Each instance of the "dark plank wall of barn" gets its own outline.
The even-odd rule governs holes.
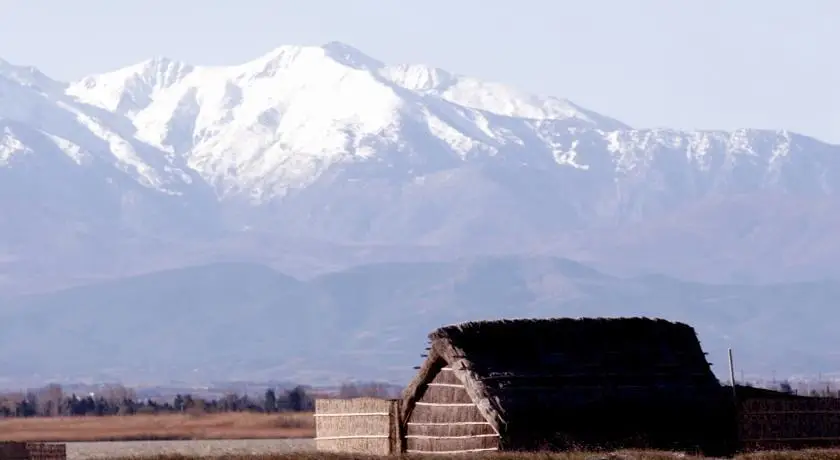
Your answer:
[[[444,367],[427,386],[412,411],[405,428],[405,446],[407,452],[453,452],[464,451],[497,450],[499,446],[499,438],[490,424],[486,421],[468,395],[462,383],[449,368]]]

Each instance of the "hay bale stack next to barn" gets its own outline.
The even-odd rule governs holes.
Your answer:
[[[0,460],[66,460],[67,456],[66,449],[66,445],[62,443],[45,443],[0,441]]]
[[[400,452],[399,425],[399,401],[373,398],[355,398],[351,399],[316,399],[315,417],[316,425],[316,450],[327,452],[344,452],[374,455],[386,455]]]
[[[732,450],[731,428],[725,423],[729,400],[710,368],[694,330],[686,324],[646,318],[563,318],[471,322],[441,328],[431,333],[429,353],[418,374],[404,391],[400,417],[404,451],[414,453],[627,447],[697,450],[710,455],[727,455]]]
[[[744,387],[737,388],[739,405],[738,416],[738,426],[740,447],[741,451],[784,450],[814,448],[835,448],[840,446],[840,399],[833,397],[812,397]]]

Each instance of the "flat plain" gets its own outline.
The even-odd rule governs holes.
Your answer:
[[[211,440],[149,441],[82,442],[67,443],[67,454],[68,460],[131,458],[145,458],[176,457],[196,458],[219,457],[251,457],[274,456],[293,453],[313,452],[315,448],[313,439],[268,439],[222,440]]]
[[[222,413],[193,415],[182,414],[114,416],[100,417],[41,417],[0,419],[0,432],[4,441],[86,442],[105,441],[141,441],[158,440],[269,439],[314,438],[314,418],[311,413],[282,413],[272,414],[250,413]]]
[[[225,447],[226,441],[185,441],[181,447],[175,443],[163,441],[151,448],[139,448],[129,445],[134,443],[91,443],[95,444],[113,444],[114,449],[109,450],[96,447],[96,452],[90,450],[82,452],[79,445],[68,451],[69,460],[110,458],[115,459],[120,458],[136,460],[196,460],[214,457],[218,459],[242,460],[381,460],[386,457],[379,457],[356,454],[332,454],[313,451],[311,444],[300,443],[265,445],[260,450],[259,443],[264,441],[245,441],[241,444],[233,443]],[[648,451],[619,451],[613,452],[517,453],[486,453],[466,454],[454,456],[461,460],[476,460],[480,459],[495,460],[724,460],[722,459],[705,459],[674,452]],[[840,450],[807,450],[803,451],[777,451],[738,455],[734,460],[840,460]],[[426,460],[431,456],[409,455],[395,458]],[[202,445],[208,443],[206,447],[193,447],[188,444]]]
[[[377,458],[354,454],[329,454],[316,452],[314,442],[314,418],[311,413],[289,413],[269,414],[247,413],[184,414],[93,417],[54,417],[0,420],[0,431],[3,441],[47,441],[67,443],[68,460],[132,458],[138,460],[183,460],[213,457],[242,460],[356,460]],[[483,458],[503,460],[673,460],[699,457],[679,453],[648,451],[620,451],[615,453],[591,452],[480,454],[457,456],[463,460]],[[840,460],[840,449],[762,452],[738,455],[737,460]]]

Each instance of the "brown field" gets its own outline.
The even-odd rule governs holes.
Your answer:
[[[248,413],[223,413],[219,414],[188,415],[184,414],[144,415],[93,417],[57,417],[0,419],[0,432],[4,441],[45,441],[60,442],[93,441],[158,440],[248,439],[268,439],[314,437],[314,419],[311,413],[288,413],[270,414]]]
[[[700,460],[700,457],[682,456],[677,454],[665,452],[630,452],[602,453],[576,452],[553,454],[546,453],[478,454],[472,455],[466,454],[456,456],[460,460],[476,460],[480,459],[497,460],[669,460],[687,459],[692,460]],[[325,454],[313,452],[297,452],[288,454],[270,455],[235,455],[212,457],[218,459],[241,460],[370,460],[388,458],[348,454]],[[840,450],[808,450],[804,451],[789,451],[769,452],[741,455],[735,458],[741,460],[840,460]],[[172,456],[159,456],[155,457],[126,457],[136,460],[198,460],[206,457]],[[393,456],[389,458],[417,459],[427,459],[431,456],[407,456],[399,457]]]

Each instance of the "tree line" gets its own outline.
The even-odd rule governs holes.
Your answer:
[[[189,413],[254,412],[270,413],[277,412],[302,412],[314,410],[314,399],[302,385],[289,390],[280,391],[270,388],[260,397],[230,393],[218,399],[205,399],[189,394],[178,394],[170,400],[164,400],[136,397],[133,390],[120,386],[110,386],[97,393],[84,395],[66,394],[59,385],[49,385],[43,389],[10,394],[0,395],[0,417],[100,416],[148,414]]]
[[[108,385],[93,394],[79,395],[73,393],[67,394],[60,385],[52,384],[39,389],[15,393],[0,394],[0,418],[26,417],[81,416],[99,416],[184,413],[195,414],[209,413],[240,412],[274,413],[279,412],[314,412],[314,399],[324,397],[348,398],[365,396],[372,397],[395,397],[394,389],[384,384],[372,383],[342,385],[336,394],[315,394],[303,386],[282,390],[269,388],[261,396],[252,396],[231,392],[218,399],[207,399],[188,394],[178,394],[169,400],[138,398],[134,390],[120,385]]]
[[[138,398],[134,390],[120,385],[106,385],[94,394],[80,395],[66,393],[60,385],[52,384],[39,389],[13,393],[0,394],[0,418],[71,416],[101,416],[150,414],[248,412],[265,413],[288,412],[313,412],[315,398],[338,398],[342,399],[359,397],[394,398],[399,397],[399,390],[392,386],[378,383],[343,384],[335,394],[315,393],[303,386],[282,390],[268,388],[260,397],[232,392],[216,399],[201,398],[190,394],[178,394],[169,400]],[[797,388],[785,380],[773,385],[759,385],[767,388],[786,393],[820,397],[840,397],[840,391],[828,384],[823,387]],[[747,386],[754,386],[746,381],[738,383]]]

